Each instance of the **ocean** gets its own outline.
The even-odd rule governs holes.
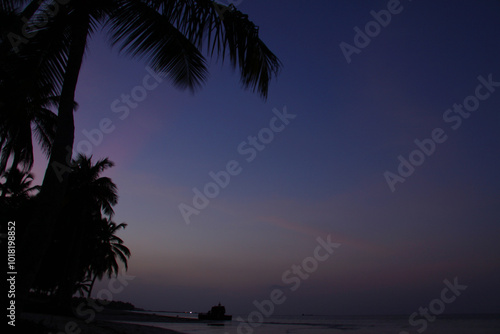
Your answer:
[[[339,333],[350,334],[480,334],[500,334],[500,315],[442,315],[430,322],[420,317],[418,324],[410,325],[408,316],[293,316],[272,316],[261,322],[254,322],[251,327],[248,323],[240,321],[244,316],[233,315],[233,321],[216,321],[209,323],[170,323],[166,322],[144,323],[153,326],[175,330],[187,334],[200,334],[204,333],[215,334],[325,334]],[[184,317],[185,314],[154,312],[159,315],[164,315]]]

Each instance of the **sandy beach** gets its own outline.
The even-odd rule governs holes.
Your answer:
[[[153,315],[124,311],[104,311],[96,315],[95,321],[88,322],[72,317],[45,314],[35,313],[25,313],[21,315],[18,325],[19,329],[25,329],[32,333],[48,333],[89,334],[93,333],[100,334],[130,334],[134,333],[155,334],[177,334],[181,332],[145,325],[122,323],[120,322],[184,322],[195,321],[162,316]]]

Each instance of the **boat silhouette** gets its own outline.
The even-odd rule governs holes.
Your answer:
[[[223,306],[219,303],[217,306],[213,306],[209,312],[205,313],[199,313],[198,315],[198,319],[201,320],[232,320],[232,315],[226,315],[225,313],[226,311],[224,306]]]

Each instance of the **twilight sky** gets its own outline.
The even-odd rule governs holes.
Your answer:
[[[285,65],[277,81],[272,81],[268,101],[240,88],[238,73],[213,60],[210,79],[200,92],[192,93],[177,90],[166,80],[151,78],[145,63],[125,57],[110,49],[101,35],[93,37],[78,85],[75,148],[96,158],[109,157],[117,165],[106,173],[118,186],[120,198],[114,221],[130,224],[120,235],[132,252],[128,274],[136,277],[113,299],[129,301],[145,309],[205,311],[220,300],[231,314],[247,314],[256,309],[252,302],[268,299],[274,288],[283,292],[287,299],[275,308],[275,314],[349,314],[388,313],[411,314],[440,296],[446,280],[468,286],[454,302],[446,305],[446,312],[500,312],[500,204],[500,38],[500,2],[492,0],[472,1],[400,1],[390,1],[391,20],[380,27],[370,13],[388,9],[388,1],[357,1],[239,0],[237,7],[260,27],[261,38]],[[194,207],[195,188],[203,193],[209,183],[207,203],[198,198],[198,212],[185,221],[178,205]],[[328,239],[341,245],[330,255],[323,249],[318,253],[318,238]],[[92,144],[83,133],[98,129],[102,122],[107,133]],[[222,177],[223,188],[216,185],[210,175],[229,168],[229,180]],[[40,155],[33,172],[40,183],[46,162]],[[367,25],[372,37],[354,36]],[[309,272],[294,272],[292,266],[305,264]],[[107,287],[104,281],[94,291]],[[322,261],[313,260],[320,253]]]

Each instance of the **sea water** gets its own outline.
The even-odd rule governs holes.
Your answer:
[[[204,333],[215,334],[323,334],[329,333],[360,334],[417,334],[421,333],[430,334],[500,334],[500,315],[441,315],[432,321],[428,321],[424,326],[422,321],[416,326],[412,326],[409,322],[408,316],[273,316],[265,319],[261,322],[250,324],[236,320],[245,316],[234,315],[232,321],[220,321],[193,323],[172,323],[166,322],[146,323],[152,326],[170,329],[187,334],[200,334]]]

